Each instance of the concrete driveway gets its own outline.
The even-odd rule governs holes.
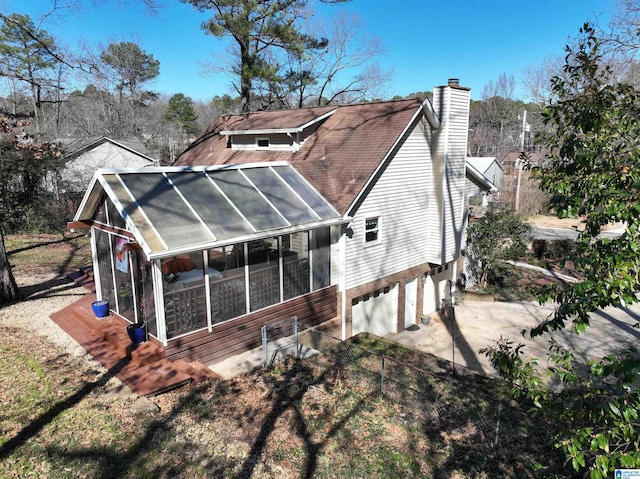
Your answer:
[[[419,324],[415,330],[406,330],[400,333],[387,335],[387,338],[450,361],[455,365],[465,366],[487,376],[497,375],[487,358],[479,353],[479,349],[495,343],[501,337],[511,340],[514,344],[522,343],[526,345],[525,356],[538,358],[540,365],[545,365],[549,346],[547,337],[533,339],[522,337],[521,330],[540,324],[554,309],[550,306],[541,306],[536,302],[525,302],[511,303],[476,301],[465,299],[461,305],[455,307],[455,321],[443,321],[436,317],[427,325]],[[622,349],[631,344],[639,345],[640,341],[640,329],[634,327],[640,320],[640,305],[635,305],[630,308],[609,308],[592,314],[590,329],[578,336],[570,330],[551,333],[558,343],[576,352],[575,356],[579,362],[585,364],[589,358],[597,358]]]

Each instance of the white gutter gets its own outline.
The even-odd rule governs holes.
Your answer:
[[[431,103],[428,99],[425,99],[422,104],[422,108],[429,123],[433,129],[440,129],[440,120],[433,107]]]
[[[466,171],[478,181],[483,184],[486,189],[491,193],[494,193],[498,191],[498,188],[478,170],[472,165],[468,162],[465,162],[466,167]]]
[[[286,134],[298,133],[300,132],[317,122],[321,121],[335,113],[337,108],[334,109],[309,121],[306,123],[295,127],[275,128],[271,129],[267,128],[251,130],[253,129],[237,130],[223,130],[218,133],[222,136],[241,135],[275,134],[281,133]]]

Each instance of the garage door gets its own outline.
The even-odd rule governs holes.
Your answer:
[[[375,335],[382,336],[392,332],[396,332],[397,328],[398,294],[398,285],[377,290],[372,293],[356,298],[352,306],[352,325],[353,335],[363,332],[367,332]]]

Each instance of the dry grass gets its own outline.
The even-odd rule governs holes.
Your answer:
[[[5,246],[14,274],[23,276],[55,273],[61,276],[76,271],[78,267],[91,265],[91,254],[89,240],[86,236],[74,234],[35,234],[33,235],[6,235],[5,240]]]
[[[336,366],[331,357],[323,356],[300,363],[293,362],[232,380],[208,382],[152,398],[154,408],[139,409],[140,402],[128,397],[105,396],[108,377],[92,370],[45,341],[37,341],[20,331],[3,328],[1,332],[6,339],[0,351],[0,382],[2,403],[0,445],[0,477],[63,477],[296,478],[361,478],[540,477],[553,474],[560,463],[554,453],[530,436],[534,426],[512,401],[505,400],[501,383],[471,374],[461,374],[455,379],[429,373],[425,391],[437,391],[437,401],[423,399],[409,405],[399,398],[384,399],[352,369]],[[502,413],[504,428],[499,447],[489,449],[476,420],[485,408],[501,400],[510,410]],[[368,337],[365,345],[392,354],[422,368],[429,368],[434,358]],[[489,431],[494,432],[496,418],[491,416]]]

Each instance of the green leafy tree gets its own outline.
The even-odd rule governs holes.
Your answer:
[[[469,225],[467,232],[467,240],[468,246],[467,259],[471,274],[481,288],[486,289],[490,284],[495,283],[505,276],[508,266],[505,261],[519,259],[526,251],[528,242],[531,236],[531,226],[512,211],[507,209],[500,210],[495,208],[490,208],[485,215]]]
[[[50,75],[57,62],[55,55],[56,46],[53,37],[46,31],[37,29],[28,15],[14,13],[8,16],[1,15],[2,24],[0,28],[0,76],[8,78],[28,86],[32,109],[34,114],[36,130],[40,133],[41,111],[44,95],[48,88],[53,88],[53,83],[50,79]]]
[[[301,56],[305,50],[326,47],[326,40],[313,38],[300,30],[300,23],[304,10],[309,2],[304,0],[180,0],[192,5],[200,11],[213,10],[213,17],[202,25],[205,31],[216,37],[230,37],[237,47],[238,63],[233,69],[239,80],[237,87],[241,100],[241,110],[248,113],[251,109],[251,102],[255,82],[271,83],[284,81],[279,74],[280,66],[274,59],[276,50]],[[341,3],[350,0],[324,0],[324,3]],[[293,80],[294,75],[289,73],[286,80],[299,82],[300,78]]]
[[[94,60],[97,73],[94,78],[100,91],[107,91],[113,95],[102,97],[101,108],[107,121],[104,128],[106,133],[116,136],[138,135],[143,129],[145,108],[157,99],[157,94],[147,88],[149,82],[159,76],[159,62],[150,54],[142,50],[137,44],[130,42],[120,42],[111,44],[100,53],[99,60]]]
[[[121,98],[125,95],[132,99],[139,99],[146,93],[140,89],[148,82],[158,76],[160,63],[152,55],[145,52],[136,44],[131,42],[120,42],[111,44],[101,53],[100,58],[110,69],[114,79],[116,89]]]
[[[0,217],[0,305],[8,304],[21,299],[21,294],[13,275],[10,263],[6,251],[4,239],[4,215]],[[6,117],[0,117],[0,148],[2,148],[2,144],[7,140],[8,134],[12,133],[14,128],[11,121]],[[0,165],[4,164],[4,160],[0,160]],[[0,149],[1,154],[3,149]]]
[[[192,99],[181,93],[179,93],[172,96],[169,100],[166,108],[163,114],[163,118],[167,121],[178,125],[186,134],[191,135],[199,133],[200,128],[197,122],[198,117],[196,113]]]
[[[553,301],[557,306],[548,319],[528,332],[534,337],[571,326],[575,334],[587,331],[592,313],[600,308],[636,303],[640,283],[640,129],[640,93],[632,86],[618,82],[609,68],[602,65],[599,42],[590,26],[585,24],[575,48],[568,47],[563,74],[552,79],[553,95],[558,100],[546,109],[544,116],[549,132],[542,141],[551,154],[547,164],[533,170],[543,189],[551,194],[551,205],[560,217],[577,216],[584,218],[585,229],[578,238],[575,264],[583,279],[577,283],[550,286],[540,290],[540,302]],[[640,468],[640,391],[638,387],[640,356],[634,346],[622,351],[612,349],[603,359],[589,361],[587,370],[575,366],[572,353],[551,345],[549,382],[537,380],[535,369],[526,367],[531,363],[512,360],[521,354],[521,348],[515,353],[504,345],[486,352],[496,365],[511,363],[512,368],[500,368],[511,381],[518,393],[534,399],[540,413],[559,427],[554,439],[575,470],[594,479],[609,477],[615,468]],[[611,223],[625,224],[624,234],[614,239],[601,237],[601,229]],[[548,383],[562,385],[551,390],[541,385]]]

